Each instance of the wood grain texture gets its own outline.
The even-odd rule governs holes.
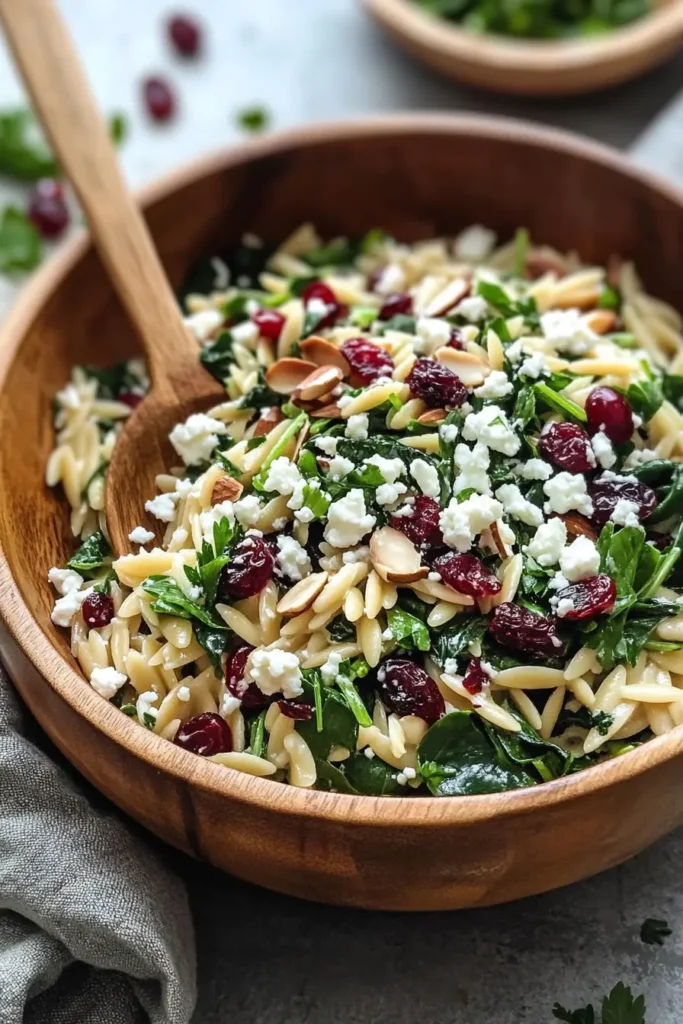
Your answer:
[[[41,123],[87,216],[90,229],[116,289],[138,332],[152,380],[152,390],[142,409],[128,421],[112,464],[107,491],[107,514],[114,550],[123,554],[128,548],[128,535],[139,522],[144,500],[154,494],[154,480],[172,455],[167,433],[177,421],[219,399],[221,393],[215,381],[199,367],[195,342],[184,325],[174,297],[143,218],[124,181],[106,125],[97,108],[75,48],[52,0],[0,0],[0,21]],[[146,525],[161,537],[160,523],[148,516]],[[138,455],[142,449],[147,454],[142,469]]]
[[[7,622],[0,643],[14,681],[41,724],[74,764],[117,804],[167,841],[243,878],[297,896],[347,905],[395,909],[440,909],[501,902],[563,885],[618,863],[683,822],[683,730],[679,728],[614,761],[532,790],[470,798],[360,798],[300,790],[242,775],[207,762],[145,731],[99,697],[79,674],[63,634],[49,623],[53,597],[45,577],[50,566],[63,563],[71,549],[65,504],[43,486],[44,466],[52,444],[49,403],[77,361],[109,363],[137,351],[135,334],[87,238],[71,242],[27,289],[2,333],[0,363],[0,613]],[[680,268],[683,263],[683,196],[606,150],[561,134],[498,120],[418,116],[316,128],[266,138],[207,159],[167,178],[143,197],[149,225],[174,286],[199,257],[230,246],[248,229],[277,242],[304,219],[314,220],[324,235],[359,235],[375,224],[408,241],[482,222],[507,235],[525,223],[536,240],[579,251],[587,261],[603,262],[614,252],[635,259],[651,292],[681,307]]]
[[[683,0],[659,0],[652,13],[621,30],[589,39],[560,41],[520,40],[491,35],[476,35],[465,31],[455,23],[426,13],[411,0],[361,0],[367,10],[397,43],[418,59],[443,74],[492,91],[525,95],[558,96],[583,93],[616,85],[634,78],[667,59],[679,49],[683,40]]]

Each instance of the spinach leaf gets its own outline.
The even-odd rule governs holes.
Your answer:
[[[517,394],[513,411],[513,420],[519,423],[520,429],[523,429],[534,418],[536,409],[536,394],[532,386],[523,386]]]
[[[398,770],[387,764],[378,757],[368,758],[363,751],[353,753],[343,764],[345,777],[356,792],[366,795],[394,795],[405,792],[405,787],[400,785],[397,780]]]
[[[0,173],[22,181],[32,182],[44,178],[54,178],[59,172],[54,158],[31,112],[27,109],[5,110],[0,113]]]
[[[418,748],[418,761],[421,774],[433,795],[447,796],[491,793],[532,786],[535,780],[524,768],[510,760],[491,740],[471,711],[453,711],[435,723],[428,729]]]
[[[602,1024],[645,1024],[645,1002],[643,994],[634,998],[630,988],[619,982],[612,990],[608,996],[604,997],[602,1004]]]
[[[405,314],[397,314],[382,323],[383,333],[389,330],[401,332],[407,334],[416,335],[417,320],[415,317]]]
[[[664,397],[661,382],[657,379],[644,380],[633,383],[627,388],[626,398],[633,411],[642,418],[644,423],[649,422],[664,402]]]
[[[351,678],[343,673],[343,666],[340,666],[340,670],[335,681],[338,688],[357,721],[360,726],[369,727],[372,725],[372,720],[367,709],[354,684]]]
[[[200,361],[210,374],[221,383],[229,376],[234,359],[233,346],[234,342],[232,332],[228,330],[222,330],[216,339],[203,347],[200,354]]]
[[[76,571],[86,578],[91,578],[95,570],[110,563],[112,554],[110,546],[104,534],[100,532],[96,532],[83,542],[69,560],[67,567]]]
[[[42,242],[35,226],[22,211],[15,207],[9,206],[4,209],[0,223],[0,273],[29,272],[39,265],[43,254]]]
[[[483,637],[488,627],[487,619],[483,617],[474,617],[458,616],[453,622],[437,633],[433,633],[431,656],[436,663],[443,668],[447,660],[454,659],[467,650],[470,645]]]
[[[312,267],[317,269],[335,266],[352,266],[358,254],[358,245],[345,238],[341,238],[328,244],[310,250],[302,255],[301,259]]]
[[[89,378],[97,382],[97,397],[110,400],[117,400],[122,393],[135,393],[140,391],[141,385],[140,378],[132,371],[129,361],[122,361],[112,366],[101,368],[86,364],[80,364],[79,369]]]
[[[325,760],[316,759],[315,763],[317,772],[317,788],[353,795],[357,795],[358,792],[347,779],[343,769]]]
[[[595,1011],[592,1005],[572,1011],[567,1010],[558,1003],[555,1003],[552,1010],[554,1017],[566,1024],[596,1024]]]
[[[616,584],[617,592],[616,602],[610,615],[614,618],[635,602],[634,582],[645,541],[645,534],[643,528],[627,526],[608,533],[609,541],[604,546],[604,557],[602,542],[599,548],[601,555],[601,570],[613,578]],[[601,539],[606,527],[601,532]]]
[[[564,750],[551,740],[545,740],[526,720],[511,701],[505,700],[504,708],[520,723],[521,729],[519,733],[513,733],[497,729],[488,723],[482,723],[494,744],[500,745],[509,759],[518,765],[532,765],[538,769],[541,761],[545,769],[542,773],[544,780],[561,777],[565,773],[572,757]]]
[[[322,710],[322,729],[318,729],[316,720],[296,722],[296,729],[303,737],[316,759],[326,760],[333,746],[337,745],[345,747],[351,751],[355,751],[358,734],[358,721],[341,693],[323,687],[321,692]],[[304,675],[303,691],[310,703],[315,700],[315,687]]]
[[[169,576],[157,575],[151,575],[142,584],[144,591],[152,595],[155,599],[151,608],[159,614],[167,614],[189,619],[195,619],[217,630],[228,630],[227,625],[216,616],[212,615],[185,595],[176,580]]]
[[[387,619],[392,638],[398,646],[408,650],[414,650],[429,651],[431,644],[429,631],[425,623],[397,606],[387,611]]]
[[[286,396],[278,394],[270,389],[266,383],[265,378],[265,371],[261,368],[258,372],[256,384],[244,395],[240,401],[240,408],[256,409],[256,410],[267,407],[281,406],[285,400]]]
[[[664,397],[674,405],[679,411],[683,410],[683,375],[664,374],[662,385]]]
[[[351,641],[355,642],[356,634],[355,626],[343,615],[339,615],[326,627],[331,639],[337,643],[341,643]]]
[[[401,460],[408,471],[412,462],[417,456],[415,450],[401,444],[394,438],[390,436],[379,434],[367,440],[356,440],[348,438],[340,438],[337,448],[337,454],[350,459],[358,466],[373,455],[378,454],[385,458],[397,458]],[[427,453],[419,452],[419,457],[438,469],[438,461]]]
[[[226,627],[220,629],[198,621],[193,624],[193,633],[198,642],[204,649],[211,662],[217,677],[223,679],[223,656],[228,650],[231,639],[231,633]]]

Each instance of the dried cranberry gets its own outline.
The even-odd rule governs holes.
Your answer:
[[[431,724],[439,719],[445,712],[445,702],[436,684],[425,671],[413,662],[399,657],[390,657],[381,664],[377,675],[380,695],[383,701],[390,710],[402,716],[414,715]]]
[[[581,427],[576,424],[568,422],[551,423],[549,428],[542,434],[539,443],[539,448],[542,454],[554,464],[571,473],[587,473],[595,468],[595,459],[588,435]]]
[[[630,440],[635,429],[631,408],[623,396],[609,387],[601,385],[591,390],[586,400],[585,409],[587,415],[588,429],[592,436],[602,430],[614,444],[622,444]]]
[[[174,93],[169,83],[163,78],[156,76],[151,76],[144,79],[142,85],[144,103],[148,113],[153,120],[164,122],[172,118],[175,112],[176,105]]]
[[[276,342],[279,340],[286,318],[282,313],[274,309],[262,309],[253,314],[252,321],[259,330],[260,335],[271,341]]]
[[[43,179],[37,183],[36,187],[30,192],[28,206],[28,217],[43,238],[53,239],[59,237],[69,224],[70,216],[64,197],[63,189],[60,183],[50,179]]]
[[[310,705],[293,701],[283,700],[278,702],[278,707],[283,715],[296,721],[307,721],[312,719],[314,715],[314,708]]]
[[[272,551],[263,538],[252,536],[243,539],[235,548],[231,560],[221,571],[218,584],[218,593],[221,600],[227,601],[244,599],[259,593],[272,577],[275,561]]]
[[[563,652],[563,644],[557,635],[554,621],[544,616],[507,601],[496,608],[489,624],[489,630],[495,639],[501,646],[521,654],[547,658],[560,656]]]
[[[480,658],[473,657],[469,663],[462,681],[463,686],[470,694],[475,695],[481,692],[484,686],[488,682],[489,677],[482,667]]]
[[[616,585],[613,579],[606,575],[602,574],[574,583],[556,593],[558,601],[570,599],[574,607],[562,617],[568,620],[579,620],[589,618],[610,611],[614,605],[617,596]]]
[[[255,683],[247,683],[244,677],[247,660],[253,649],[249,644],[238,647],[226,660],[225,671],[225,682],[226,688],[231,695],[242,702],[245,709],[255,709],[267,706],[270,702],[269,697],[260,690]]]
[[[386,321],[398,315],[411,315],[413,308],[413,299],[408,293],[400,292],[388,295],[385,299],[378,315],[378,319],[382,321]]]
[[[460,593],[476,598],[490,597],[499,592],[502,585],[495,575],[474,555],[449,553],[441,556],[433,562],[433,569],[440,574],[444,582]]]
[[[340,350],[351,367],[351,383],[357,386],[368,385],[380,377],[393,375],[394,363],[390,355],[377,345],[363,338],[353,338],[344,342]]]
[[[143,395],[132,392],[122,392],[117,396],[117,400],[132,409],[135,409],[142,401],[144,397]]]
[[[208,757],[220,753],[230,752],[232,748],[232,738],[230,730],[224,719],[218,714],[214,712],[205,712],[193,717],[180,726],[174,738],[174,743],[184,749],[199,755]]]
[[[316,329],[330,328],[340,319],[348,314],[348,307],[338,301],[332,289],[323,282],[317,281],[306,286],[302,293],[302,299],[305,307],[314,300],[324,303],[327,307],[327,311],[316,324]]]
[[[82,605],[82,611],[85,624],[90,628],[102,628],[108,625],[114,616],[114,606],[112,598],[106,594],[95,591],[85,599]]]
[[[635,503],[638,507],[638,517],[640,521],[647,519],[657,506],[657,497],[654,491],[647,485],[637,480],[605,478],[601,477],[591,483],[588,490],[593,504],[592,521],[600,527],[610,520],[619,500],[627,500]]]
[[[169,38],[176,51],[183,57],[193,57],[197,55],[201,46],[201,32],[200,27],[196,21],[185,15],[176,15],[169,19],[167,26]]]
[[[450,337],[446,347],[452,348],[458,350],[465,350],[465,339],[461,330],[457,327],[453,327],[450,333]]]
[[[459,407],[467,401],[468,394],[465,386],[458,376],[444,365],[427,358],[419,358],[413,366],[406,380],[413,395],[423,400],[429,408],[440,408],[450,406]]]
[[[421,495],[416,497],[408,515],[395,515],[391,517],[390,524],[392,528],[406,535],[417,548],[426,543],[431,546],[437,546],[443,544],[443,539],[439,525],[440,509],[438,502],[433,498]]]

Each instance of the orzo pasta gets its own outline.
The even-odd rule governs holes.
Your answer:
[[[170,435],[179,463],[159,478],[125,555],[112,563],[103,514],[106,470],[119,426],[146,390],[144,371],[134,362],[107,372],[78,367],[56,399],[57,444],[46,473],[50,486],[62,484],[80,546],[66,567],[50,570],[50,581],[59,593],[52,620],[71,631],[71,648],[96,692],[160,736],[224,766],[298,786],[367,794],[482,794],[543,783],[622,753],[683,723],[683,607],[680,602],[683,495],[683,366],[681,318],[672,308],[646,294],[632,266],[615,260],[607,270],[532,244],[524,231],[500,249],[491,231],[474,226],[455,239],[403,245],[374,230],[359,244],[340,239],[324,244],[307,224],[271,254],[253,237],[219,268],[222,289],[187,295],[185,311],[205,368],[225,384],[226,401],[177,425]],[[163,545],[154,548],[151,516],[166,524]]]

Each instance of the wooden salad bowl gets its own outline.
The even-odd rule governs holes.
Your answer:
[[[598,37],[563,41],[521,40],[489,34],[476,35],[463,29],[457,23],[429,14],[411,0],[361,0],[368,11],[396,42],[417,58],[441,73],[476,86],[504,93],[555,96],[583,93],[615,85],[632,79],[663,62],[677,51],[683,41],[683,0],[655,0],[651,13],[623,28]]]
[[[44,485],[45,464],[53,443],[51,400],[77,362],[107,365],[137,352],[137,341],[87,235],[69,242],[25,290],[2,332],[0,357],[0,605],[2,655],[23,698],[48,735],[83,774],[121,808],[170,844],[250,881],[307,899],[378,909],[441,909],[498,903],[561,886],[620,863],[683,822],[683,728],[678,728],[611,762],[530,790],[474,797],[374,798],[307,791],[236,773],[183,750],[140,727],[91,690],[70,654],[65,634],[52,625],[48,568],[65,562],[71,550],[66,502]],[[247,229],[276,242],[307,218],[326,236],[358,236],[377,225],[407,241],[458,231],[474,221],[493,226],[505,237],[524,224],[537,241],[580,252],[586,261],[605,262],[613,252],[635,259],[652,294],[680,306],[683,257],[683,195],[609,151],[568,135],[503,120],[441,116],[410,116],[310,128],[264,138],[204,159],[174,173],[147,190],[141,198],[154,238],[173,284],[179,284],[197,260],[237,242]]]

